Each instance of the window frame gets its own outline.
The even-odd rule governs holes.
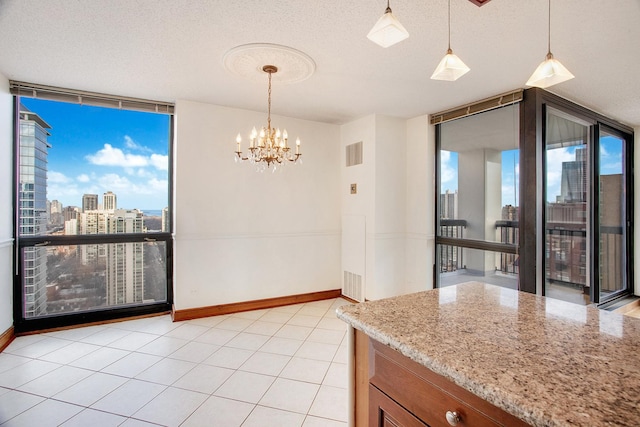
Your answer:
[[[19,193],[20,187],[20,92],[16,93],[15,86],[16,82],[11,82],[14,96],[13,109],[14,124],[13,129],[13,185],[12,198],[14,209],[13,225],[14,241],[14,255],[13,312],[15,333],[23,333],[85,324],[106,322],[118,319],[138,317],[171,312],[173,303],[173,209],[174,203],[173,162],[175,118],[172,104],[126,98],[121,98],[140,108],[122,108],[139,111],[158,112],[158,105],[168,106],[161,114],[169,115],[168,144],[168,214],[169,230],[165,232],[61,236],[57,235],[21,236],[19,228],[20,202]],[[29,260],[23,259],[23,248],[41,246],[95,244],[131,243],[164,242],[165,248],[166,284],[166,301],[127,306],[109,306],[89,311],[56,314],[32,318],[24,317],[25,298],[22,272]],[[65,93],[66,98],[49,97],[46,90],[42,89],[37,97],[54,101],[65,102],[73,101],[74,90],[53,88],[56,92]],[[107,99],[109,103],[93,104],[102,107],[114,107],[113,103],[119,100],[116,96],[78,92],[80,99],[90,99],[89,94],[100,100]],[[156,104],[155,111],[147,106]],[[32,85],[47,89],[46,86]],[[23,96],[29,97],[28,91]]]
[[[519,105],[520,114],[519,123],[520,129],[519,154],[520,173],[519,186],[519,245],[511,248],[503,244],[440,236],[440,210],[441,132],[440,125],[445,119],[445,114],[435,114],[430,122],[435,125],[435,236],[435,262],[433,266],[433,281],[435,288],[440,286],[439,257],[441,245],[453,246],[499,252],[515,252],[520,257],[518,283],[519,290],[540,295],[545,295],[545,229],[546,213],[544,208],[545,192],[545,140],[547,107],[568,114],[589,123],[590,129],[589,143],[591,147],[589,160],[590,172],[590,200],[587,214],[590,219],[590,236],[587,243],[593,259],[599,259],[600,248],[598,244],[599,226],[597,222],[599,197],[595,177],[599,177],[599,164],[595,153],[599,152],[599,137],[602,129],[624,140],[625,146],[624,164],[626,197],[624,206],[626,218],[625,230],[626,258],[625,274],[626,280],[625,289],[613,293],[605,299],[600,299],[600,283],[595,283],[599,273],[599,265],[593,261],[587,265],[590,281],[590,301],[601,306],[634,293],[634,184],[633,180],[634,146],[634,129],[628,126],[539,88],[524,89]],[[465,117],[462,109],[453,109],[462,111],[454,118]]]

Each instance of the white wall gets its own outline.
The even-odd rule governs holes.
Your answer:
[[[372,271],[367,271],[367,260],[376,254],[367,230],[375,230],[375,190],[376,184],[375,169],[376,149],[375,151],[376,119],[375,115],[370,115],[341,126],[340,164],[341,176],[340,192],[341,198],[343,251],[342,255],[342,270],[362,276],[365,297],[369,288],[369,278],[373,287],[374,276]],[[346,145],[362,142],[363,160],[362,164],[346,167]],[[351,184],[357,184],[357,194],[351,194]]]
[[[354,258],[365,257],[365,298],[376,299],[432,288],[433,250],[433,219],[434,181],[433,176],[434,128],[429,126],[427,117],[423,116],[409,121],[378,115],[370,115],[341,126],[342,152],[348,144],[363,141],[363,164],[346,168],[342,153],[342,188],[343,238],[349,238],[355,234],[349,227],[357,228],[358,223],[354,219],[363,218],[366,224],[366,238],[359,248],[352,244],[348,245],[351,251],[342,254],[343,268],[349,272],[354,264]],[[352,195],[349,191],[351,183],[358,183],[358,194]]]
[[[341,288],[340,243],[340,128],[336,125],[272,116],[272,124],[286,127],[292,140],[300,136],[303,165],[290,165],[281,172],[258,173],[249,163],[236,164],[233,159],[236,134],[241,130],[247,136],[252,127],[265,124],[267,114],[179,100],[176,104],[175,209],[174,297],[176,310],[336,289]]]
[[[9,83],[7,78],[0,74],[0,184],[0,231],[0,334],[10,328],[13,323],[12,305],[13,301],[13,272],[12,268],[13,260],[13,224],[12,220],[14,212],[12,198],[12,184],[13,180],[12,171],[12,163],[13,155],[12,151],[13,125],[12,121],[13,113],[13,99],[9,92]]]
[[[375,275],[375,286],[371,288],[367,295],[371,300],[398,295],[404,290],[405,276],[406,165],[406,121],[386,116],[376,115],[375,172],[375,228],[367,230],[368,240],[373,242],[375,257],[368,258],[368,271],[373,271]]]
[[[416,292],[433,288],[435,217],[435,126],[429,124],[429,117],[425,115],[406,121],[407,146],[406,153],[406,245],[405,253],[406,261],[405,281],[402,293]]]

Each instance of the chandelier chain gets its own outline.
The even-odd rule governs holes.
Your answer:
[[[270,115],[271,111],[271,104],[272,84],[272,71],[268,71],[268,127],[269,136],[271,132],[271,119]]]

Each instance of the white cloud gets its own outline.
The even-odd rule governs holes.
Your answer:
[[[152,179],[148,181],[148,187],[154,191],[155,192],[166,192],[166,191],[168,187],[168,181],[166,180],[159,180],[156,178],[152,178]]]
[[[150,162],[155,168],[159,170],[168,171],[168,155],[152,154],[150,157]]]
[[[150,152],[153,151],[149,148],[141,145],[135,142],[130,136],[126,135],[124,136],[125,146],[125,147],[132,150],[136,150],[146,152]]]
[[[120,148],[115,148],[110,144],[104,144],[103,148],[93,155],[87,155],[86,158],[89,162],[96,165],[105,166],[137,167],[147,166],[149,162],[147,157],[139,155],[129,154],[125,154]]]
[[[564,162],[575,161],[575,152],[570,152],[568,147],[559,148],[547,151],[546,162],[547,174],[546,172],[547,188],[547,200],[550,201],[555,202],[557,196],[561,194],[562,163]]]
[[[80,175],[76,177],[76,179],[78,182],[85,183],[90,182],[91,179],[90,178],[87,174],[80,174]]]
[[[98,179],[98,183],[101,188],[109,189],[109,190],[117,193],[119,191],[125,190],[126,192],[133,187],[131,181],[126,177],[121,176],[117,174],[106,174]]]
[[[54,183],[64,184],[67,183],[71,182],[71,179],[66,176],[62,173],[54,171],[48,171],[47,174],[47,179],[49,184]]]

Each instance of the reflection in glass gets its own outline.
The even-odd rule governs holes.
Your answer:
[[[545,163],[546,167],[545,234],[545,295],[551,297],[582,304],[589,303],[589,275],[587,260],[589,256],[589,217],[588,213],[590,176],[589,171],[589,126],[573,117],[550,108],[547,113]]]
[[[440,192],[437,233],[439,237],[497,243],[519,246],[518,208],[519,202],[519,104],[515,104],[440,124],[440,163],[439,172]],[[438,248],[438,271],[442,286],[480,278],[487,283],[503,284],[516,289],[519,270],[519,262],[516,254],[466,249],[463,243],[459,246],[440,244]]]
[[[135,242],[100,244],[89,244],[28,248],[23,249],[23,272],[25,278],[32,277],[39,279],[25,282],[24,293],[25,300],[24,317],[29,318],[160,302],[166,301],[166,243],[161,242]]]

